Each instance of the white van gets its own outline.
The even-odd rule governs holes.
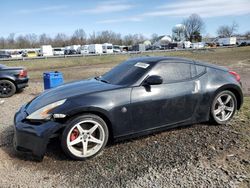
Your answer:
[[[88,48],[89,52],[89,53],[98,54],[102,54],[103,53],[103,49],[101,44],[90,44]]]
[[[56,56],[64,55],[64,49],[60,48],[54,48],[53,51],[53,55]]]
[[[105,43],[102,45],[103,51],[103,53],[113,53],[113,45],[109,43]]]
[[[80,47],[80,54],[88,54],[89,52],[89,45],[84,45]]]
[[[42,45],[41,48],[41,55],[44,56],[53,56],[53,50],[51,45]]]

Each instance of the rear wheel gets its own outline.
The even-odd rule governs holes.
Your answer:
[[[217,95],[214,99],[211,109],[211,114],[213,121],[217,123],[218,124],[226,124],[233,116],[236,110],[237,106],[237,101],[235,95],[231,92],[226,90],[219,93]]]
[[[3,98],[10,97],[15,94],[16,90],[16,87],[14,83],[8,80],[0,80],[0,97]]]
[[[107,126],[104,120],[98,116],[91,114],[87,114],[85,115],[79,116],[69,122],[69,124],[65,129],[62,135],[61,144],[63,151],[70,157],[77,160],[83,160],[94,156],[101,152],[106,145],[108,140],[109,134]]]

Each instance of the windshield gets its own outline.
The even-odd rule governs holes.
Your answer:
[[[151,64],[147,62],[139,62],[135,60],[130,60],[122,63],[112,69],[101,77],[100,80],[106,81],[108,83],[116,85],[131,85],[138,81],[145,73],[149,71]]]

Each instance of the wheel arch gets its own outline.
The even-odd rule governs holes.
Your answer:
[[[17,90],[17,85],[14,79],[10,77],[0,77],[0,80],[6,80],[11,81],[15,86]]]
[[[91,107],[93,108],[89,108],[74,110],[73,112],[69,113],[66,119],[65,120],[65,126],[63,127],[59,130],[56,132],[60,132],[64,130],[67,125],[67,122],[73,119],[78,116],[88,114],[93,114],[98,116],[102,118],[105,122],[108,128],[109,134],[109,136],[108,141],[111,142],[114,140],[113,129],[112,123],[109,117],[107,112],[102,109],[98,108],[95,108]]]
[[[212,99],[214,99],[215,96],[220,92],[227,90],[231,92],[235,95],[237,103],[237,109],[238,111],[241,107],[243,102],[243,95],[241,90],[239,86],[232,84],[226,84],[228,85],[224,85],[216,90],[214,94]]]

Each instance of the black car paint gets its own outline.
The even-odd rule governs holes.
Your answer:
[[[0,80],[8,80],[14,83],[17,89],[18,90],[22,89],[28,86],[29,77],[20,78],[19,75],[20,71],[25,69],[22,67],[10,67],[3,65],[0,64]]]
[[[181,81],[182,82],[147,86],[143,85],[143,81],[147,78],[148,71],[141,79],[129,86],[114,85],[101,82],[100,80],[92,79],[66,84],[50,90],[43,93],[28,104],[22,107],[15,117],[15,146],[17,150],[32,152],[35,156],[43,156],[50,138],[52,137],[67,125],[67,119],[83,113],[93,113],[102,117],[107,123],[113,139],[118,140],[138,135],[142,135],[177,126],[208,121],[210,113],[210,107],[213,99],[220,90],[228,89],[232,91],[236,94],[238,104],[237,108],[239,109],[243,101],[243,97],[240,84],[229,73],[227,69],[221,68],[213,65],[196,62],[189,60],[177,58],[157,57],[148,57],[144,58],[138,58],[134,61],[146,62],[152,64],[151,69],[158,63],[162,61],[178,61],[205,66],[205,72],[190,79]],[[37,122],[33,122],[26,119],[27,116],[38,109],[51,103],[62,99],[67,99],[64,104],[54,109],[51,113],[59,113],[66,114],[68,118],[62,122],[52,119],[48,121]],[[200,82],[200,88],[199,92],[194,93],[195,84],[196,80]]]

